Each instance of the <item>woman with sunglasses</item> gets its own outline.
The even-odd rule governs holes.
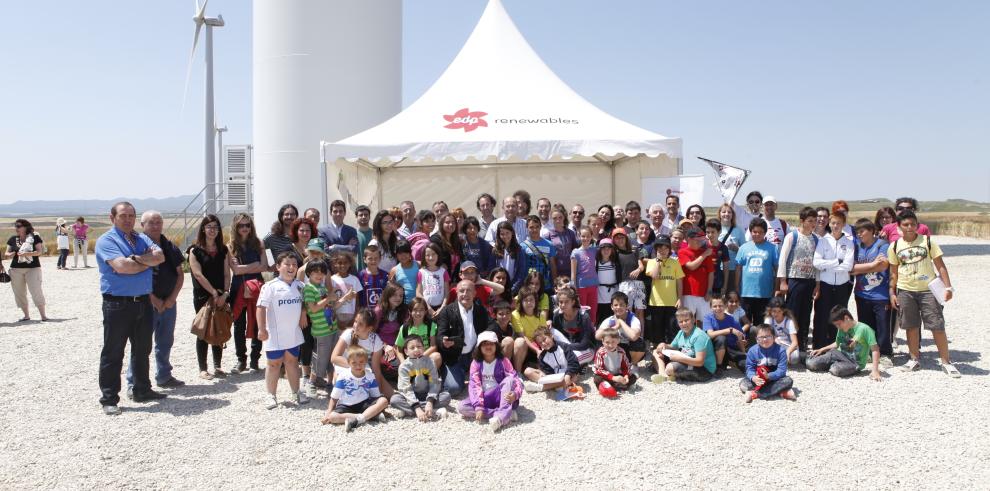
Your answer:
[[[35,233],[32,224],[27,220],[19,219],[15,221],[15,235],[11,236],[7,242],[7,249],[3,257],[11,259],[9,273],[16,303],[23,313],[22,322],[30,320],[29,308],[27,299],[28,291],[39,313],[43,322],[48,320],[45,311],[45,299],[42,288],[42,272],[39,257],[45,250],[42,239],[39,235]]]
[[[209,301],[218,307],[227,303],[230,296],[230,286],[232,281],[230,265],[228,258],[229,251],[224,242],[220,219],[211,213],[203,218],[199,227],[196,240],[188,249],[189,266],[193,282],[193,296],[194,310],[198,313]],[[221,368],[223,346],[212,346],[214,373],[210,374],[207,368],[207,359],[208,343],[200,338],[196,340],[196,350],[201,379],[211,380],[215,377],[225,377],[226,373]]]
[[[887,238],[881,231],[889,224],[896,224],[896,211],[891,207],[882,207],[876,211],[874,220],[874,224],[878,233],[878,238],[886,240]]]
[[[377,245],[381,252],[381,259],[379,263],[379,269],[386,271],[390,271],[398,262],[395,256],[395,250],[397,239],[397,234],[395,231],[396,220],[388,210],[381,210],[375,216],[373,220],[372,231],[372,239],[368,245]],[[424,232],[430,234],[433,230]]]
[[[914,198],[908,197],[900,197],[895,202],[895,210],[898,215],[903,211],[910,211],[916,214],[918,213],[918,202]],[[889,243],[893,244],[902,236],[895,217],[894,222],[884,226],[881,232],[881,236],[886,238]],[[917,233],[926,236],[931,236],[930,230],[926,225],[918,222]]]
[[[245,213],[239,213],[234,216],[231,224],[229,249],[230,253],[230,266],[232,274],[230,298],[232,302],[238,298],[247,298],[247,294],[244,290],[246,281],[255,280],[264,283],[261,273],[269,269],[263,243],[259,240],[252,217]],[[234,336],[237,364],[231,373],[240,373],[247,371],[247,320],[249,315],[254,315],[253,309],[247,309],[234,320]],[[251,337],[251,348],[250,369],[258,372],[262,345],[255,330]]]

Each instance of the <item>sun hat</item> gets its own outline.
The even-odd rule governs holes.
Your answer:
[[[480,347],[480,345],[485,342],[490,342],[498,345],[498,339],[496,333],[492,331],[485,331],[478,335],[477,343]]]
[[[609,238],[605,238],[600,240],[598,246],[601,247],[609,246],[610,247],[614,247],[614,245],[613,241]]]
[[[610,234],[613,239],[618,235],[622,235],[628,237],[628,234],[623,227],[616,227]]]

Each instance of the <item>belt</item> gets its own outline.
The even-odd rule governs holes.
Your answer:
[[[137,303],[147,301],[149,295],[129,296],[118,296],[107,294],[103,294],[103,300],[115,300],[133,302]]]

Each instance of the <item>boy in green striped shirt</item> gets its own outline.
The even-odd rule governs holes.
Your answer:
[[[311,332],[316,341],[316,349],[313,354],[313,370],[311,374],[311,383],[308,387],[309,397],[316,397],[317,389],[326,389],[327,381],[328,371],[333,369],[330,360],[330,355],[339,337],[339,332],[337,324],[333,317],[333,309],[338,306],[336,297],[323,285],[328,272],[326,261],[312,261],[307,263],[305,273],[309,280],[303,290],[303,299],[311,325]]]

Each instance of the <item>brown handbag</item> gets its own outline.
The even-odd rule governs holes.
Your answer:
[[[205,340],[212,317],[213,306],[212,302],[207,302],[197,313],[191,325],[190,333],[194,334],[197,338]]]
[[[231,337],[231,328],[233,319],[230,307],[226,304],[220,307],[216,307],[212,302],[207,302],[197,313],[193,321],[190,332],[208,344],[216,346],[223,346]]]
[[[208,326],[207,336],[204,339],[208,344],[216,346],[222,346],[232,337],[231,328],[233,321],[231,309],[226,302],[222,306],[213,308],[212,311],[211,321]]]

